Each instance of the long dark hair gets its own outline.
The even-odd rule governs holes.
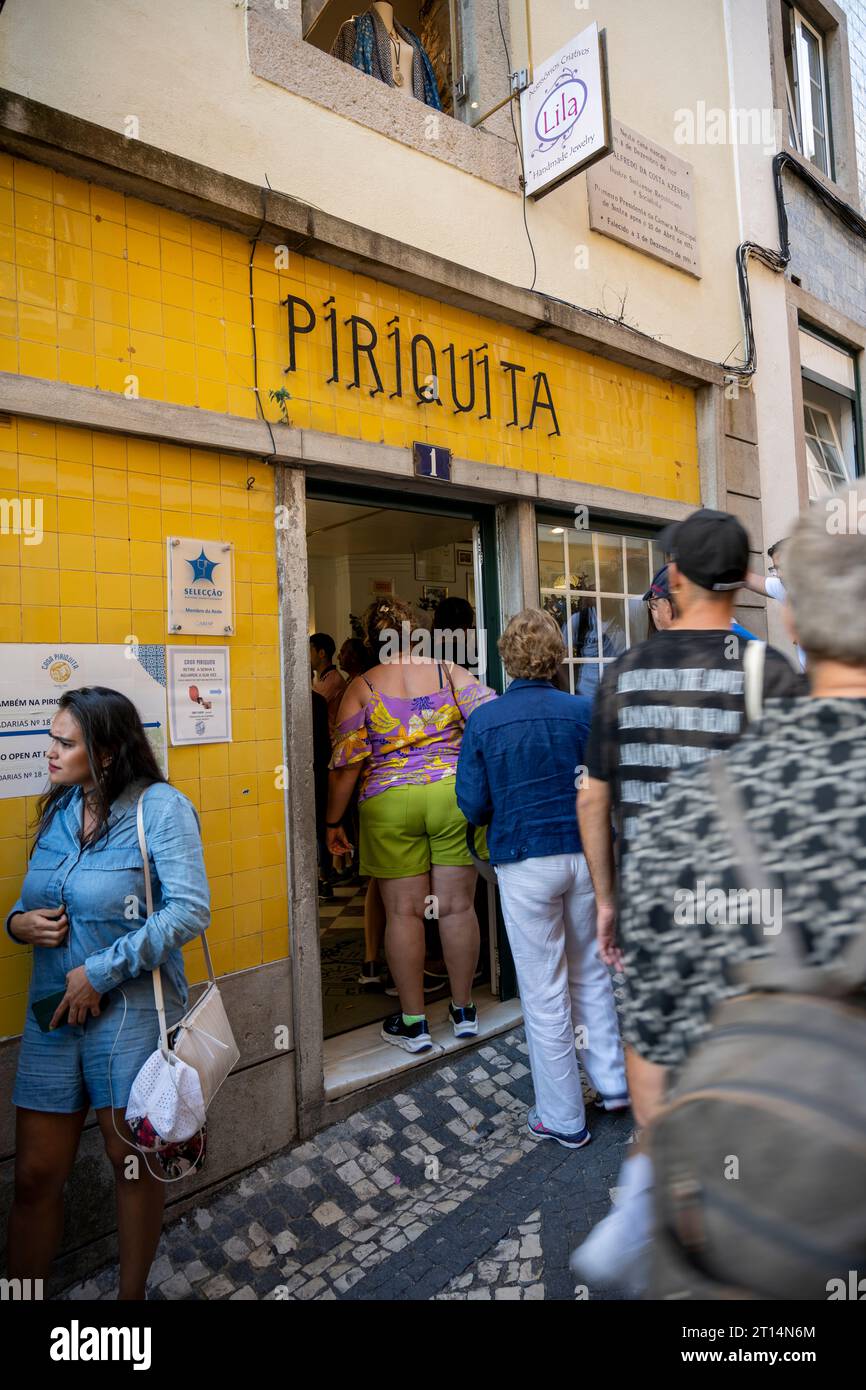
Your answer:
[[[144,786],[167,780],[160,770],[135,705],[123,694],[110,688],[91,686],[65,692],[58,702],[58,712],[68,710],[80,727],[95,788],[91,803],[95,811],[95,824],[86,842],[93,844],[107,831],[107,822],[111,804],[134,782],[141,782]],[[70,789],[67,785],[51,786],[40,798],[38,804],[37,840],[49,826],[61,800]],[[111,760],[104,765],[106,754]]]

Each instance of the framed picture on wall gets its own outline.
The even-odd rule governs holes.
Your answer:
[[[462,548],[458,547],[456,551],[456,563],[460,566],[473,566],[473,553],[471,548]]]
[[[375,598],[386,596],[392,596],[394,593],[394,583],[393,579],[370,578],[370,593]]]
[[[422,596],[425,608],[433,607],[448,597],[448,588],[442,585],[428,584],[422,585]]]
[[[416,581],[447,584],[456,582],[455,544],[448,544],[414,552],[414,573]]]

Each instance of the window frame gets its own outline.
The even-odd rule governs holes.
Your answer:
[[[829,68],[827,60],[827,35],[795,5],[783,0],[783,19],[788,26],[794,85],[791,89],[791,73],[785,60],[785,79],[789,119],[794,129],[794,148],[827,178],[835,181],[835,162],[829,90]],[[813,84],[807,49],[803,36],[805,30],[816,40],[821,81],[820,94],[824,128],[822,136],[825,142],[826,168],[816,157],[812,95],[811,88]],[[809,101],[803,101],[804,76]]]
[[[576,694],[574,677],[576,668],[595,665],[600,683],[606,669],[623,653],[603,656],[603,648],[596,657],[581,657],[574,654],[571,628],[573,595],[580,594],[593,597],[597,630],[603,637],[602,618],[602,600],[606,599],[623,602],[625,651],[632,645],[630,601],[641,600],[657,568],[653,551],[663,527],[624,519],[590,519],[584,533],[592,538],[593,586],[585,590],[557,589],[541,582],[542,557],[540,551],[542,527],[563,527],[563,574],[568,577],[571,558],[567,534],[584,530],[573,525],[573,513],[559,514],[548,509],[537,509],[535,518],[537,555],[539,568],[538,602],[542,608],[547,597],[560,596],[566,598],[566,653],[562,666],[567,671],[569,693]],[[598,537],[616,537],[620,542],[620,557],[623,575],[622,587],[618,590],[602,588]],[[648,577],[640,593],[630,589],[626,543],[635,540],[643,541],[647,544]]]
[[[835,421],[827,408],[807,399],[804,391],[804,435],[806,442],[807,468],[807,481],[810,501],[817,501],[829,495],[838,488],[853,481],[848,475],[845,457],[837,431]],[[828,444],[832,444],[838,459],[842,477],[831,475],[824,453]],[[828,441],[822,437],[816,428],[810,428],[809,413],[814,417],[821,416],[827,422],[832,438]],[[813,475],[822,476],[829,485],[824,492],[814,492],[811,486]],[[820,451],[823,466],[818,466],[814,447],[816,443]]]

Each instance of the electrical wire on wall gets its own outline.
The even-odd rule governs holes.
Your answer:
[[[755,340],[748,272],[748,259],[756,259],[775,272],[784,272],[791,259],[787,212],[785,204],[782,171],[786,166],[813,190],[826,207],[854,234],[866,239],[866,219],[853,207],[831,191],[790,152],[784,150],[773,157],[772,169],[779,227],[780,250],[775,251],[754,242],[744,242],[738,246],[736,254],[738,286],[743,324],[746,361],[739,364],[703,359],[722,369],[730,377],[748,383],[757,371],[757,349]],[[657,342],[658,338],[628,324],[622,319],[598,310],[590,309],[558,296],[542,291],[535,291],[538,269],[537,257],[528,223],[524,155],[515,120],[513,97],[509,102],[513,132],[520,160],[523,220],[533,263],[533,277],[528,289],[537,293],[544,299],[617,325],[647,342]],[[511,81],[511,61],[501,13],[501,0],[497,0],[497,14],[509,77]]]
[[[534,291],[537,278],[537,259],[535,249],[529,229],[527,217],[527,201],[525,171],[522,143],[518,135],[517,127],[514,114],[514,99],[512,98],[508,103],[514,137],[520,158],[521,170],[522,208],[523,220],[526,234],[533,261],[533,275],[529,290]],[[509,83],[511,79],[511,61],[501,13],[501,0],[497,0],[497,16],[505,54]]]
[[[753,242],[741,243],[736,253],[739,290],[743,319],[746,355],[746,363],[737,366],[724,368],[739,378],[747,380],[754,375],[757,365],[757,352],[755,344],[747,266],[748,260],[753,257],[776,272],[783,272],[790,262],[791,256],[787,211],[785,205],[782,172],[786,166],[817,195],[819,199],[843,224],[852,233],[866,239],[866,221],[855,208],[833,193],[790,152],[782,150],[773,157],[772,166],[779,230],[780,250],[774,251]]]
[[[250,243],[250,253],[248,267],[250,311],[250,323],[252,338],[254,382],[254,390],[257,408],[262,419],[267,426],[271,442],[272,450],[270,456],[264,456],[264,461],[268,462],[277,455],[276,444],[270,422],[265,414],[260,395],[258,367],[257,342],[253,285],[253,266],[256,247],[267,221],[267,192],[272,190],[266,173],[265,175],[267,189],[260,187],[262,198],[262,220]]]

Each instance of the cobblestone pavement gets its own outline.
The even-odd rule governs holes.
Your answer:
[[[356,1114],[248,1172],[231,1187],[165,1229],[147,1288],[153,1299],[430,1300],[572,1300],[577,1296],[568,1253],[605,1213],[632,1130],[630,1114],[611,1115],[589,1108],[592,1143],[578,1152],[532,1138],[525,1125],[532,1092],[523,1030],[516,1030],[408,1085],[405,1091]],[[117,1287],[114,1264],[61,1295],[69,1299],[113,1298]]]

